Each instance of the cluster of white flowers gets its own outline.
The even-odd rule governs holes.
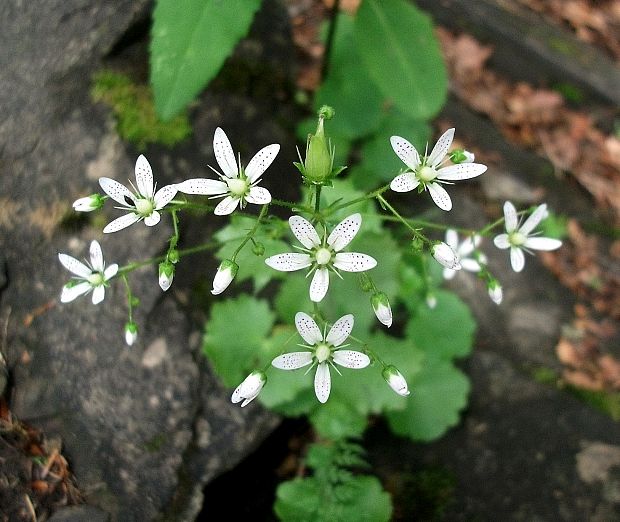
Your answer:
[[[76,200],[72,206],[76,211],[88,212],[101,208],[107,198],[111,198],[125,214],[104,226],[103,233],[116,232],[142,220],[150,228],[161,221],[160,211],[173,201],[178,192],[222,199],[213,209],[216,216],[230,215],[237,208],[243,209],[248,204],[268,205],[272,200],[270,192],[259,185],[261,177],[279,153],[280,145],[272,144],[260,149],[244,168],[240,156],[236,157],[224,131],[218,127],[214,133],[213,150],[220,172],[211,167],[220,179],[194,178],[157,189],[150,164],[142,154],[138,157],[135,167],[135,185],[130,182],[131,190],[111,178],[103,177],[98,181],[106,196],[95,194]],[[362,214],[355,213],[344,218],[328,232],[328,226],[319,215],[320,228],[300,215],[293,215],[288,220],[292,233],[302,246],[297,248],[300,252],[288,252],[269,256],[264,263],[278,271],[289,272],[307,269],[310,277],[309,298],[315,305],[324,299],[329,289],[330,272],[342,278],[341,272],[365,272],[377,266],[377,261],[368,254],[344,251],[357,235],[362,225]],[[488,167],[474,162],[473,154],[461,150],[448,153],[454,137],[454,129],[449,129],[439,139],[429,154],[420,155],[410,141],[395,135],[390,140],[394,151],[408,168],[393,179],[389,187],[395,192],[428,191],[436,205],[445,212],[451,210],[453,202],[443,186],[481,175]],[[346,314],[322,332],[313,318],[302,311],[295,315],[296,329],[306,344],[299,344],[305,350],[278,355],[271,363],[274,368],[293,370],[308,366],[308,371],[316,367],[314,386],[317,398],[322,404],[328,400],[331,388],[330,366],[339,374],[338,366],[359,370],[371,365],[371,357],[364,351],[345,349],[354,324],[354,315]],[[486,280],[489,296],[497,305],[502,301],[503,291],[498,281],[488,273],[486,256],[478,250],[483,237],[472,233],[460,241],[456,230],[447,230],[445,242],[424,239],[434,259],[444,267],[444,279],[450,279],[461,269],[478,273]],[[520,226],[516,209],[509,201],[504,204],[505,233],[495,236],[494,243],[500,249],[510,249],[511,266],[517,273],[524,268],[524,250],[554,250],[562,244],[559,240],[535,236],[532,231],[548,214],[546,205],[540,205]],[[92,291],[92,303],[97,304],[103,300],[109,281],[120,271],[117,264],[105,265],[100,245],[93,240],[90,246],[90,262],[84,263],[66,254],[58,254],[61,264],[74,274],[74,279],[63,287],[60,300],[65,303]],[[301,164],[305,180],[317,184],[322,184],[324,173],[340,172],[333,167],[333,153],[325,139],[321,116],[315,140],[307,150],[318,155]],[[265,371],[255,370],[234,391],[231,402],[246,406],[259,394],[267,379]],[[175,247],[178,237],[176,215],[172,209],[176,232],[164,261],[159,264],[159,286],[165,291],[170,288],[179,254]],[[372,291],[370,304],[379,322],[390,328],[393,318],[388,296],[376,288],[370,278],[366,291]],[[213,280],[212,295],[218,295],[225,291],[234,279],[239,268],[234,255],[220,264]],[[398,395],[407,396],[409,392],[405,378],[394,366],[383,364],[383,378]],[[131,346],[137,339],[138,329],[132,319],[130,303],[129,321],[125,326],[125,342]],[[437,303],[434,295],[429,291],[426,302],[432,307]],[[449,158],[453,164],[444,165]]]

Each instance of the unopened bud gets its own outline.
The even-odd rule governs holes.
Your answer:
[[[72,205],[74,210],[80,212],[90,212],[96,210],[100,208],[104,205],[105,198],[99,194],[92,194],[92,195],[78,199],[79,200],[74,201]]]
[[[394,392],[404,397],[410,394],[407,383],[405,379],[398,369],[394,365],[389,365],[384,368],[382,372],[383,377]]]
[[[175,268],[173,264],[169,262],[165,261],[159,264],[159,285],[163,291],[167,291],[170,287],[173,281]]]
[[[264,255],[265,251],[265,248],[263,244],[259,242],[255,242],[253,245],[252,251],[255,255],[260,257]]]
[[[392,324],[393,316],[388,298],[386,294],[382,292],[374,293],[371,299],[371,304],[375,314],[378,320],[383,324],[389,328]]]
[[[497,280],[492,280],[487,287],[489,296],[493,302],[498,305],[502,303],[503,297],[503,291],[502,287]]]
[[[427,305],[430,309],[434,309],[436,307],[437,303],[437,299],[435,295],[431,292],[428,292],[425,299]]]
[[[469,163],[474,162],[475,158],[474,154],[466,150],[460,149],[456,149],[449,154],[450,159],[454,164]]]
[[[230,285],[237,273],[239,266],[233,261],[228,259],[221,262],[219,266],[213,281],[213,288],[211,292],[214,295],[219,295]]]
[[[173,249],[170,249],[167,256],[167,260],[173,264],[177,264],[180,258],[178,251],[176,248],[171,248]]]
[[[431,251],[432,256],[442,265],[447,268],[454,270],[458,270],[462,269],[458,256],[450,246],[443,242],[437,242],[432,246]]]
[[[231,402],[235,404],[242,401],[241,407],[244,407],[257,397],[267,380],[265,373],[256,369],[249,375],[246,378],[234,391],[231,398]]]
[[[138,331],[136,323],[131,321],[125,324],[125,341],[128,346],[132,346],[136,340],[138,336]]]

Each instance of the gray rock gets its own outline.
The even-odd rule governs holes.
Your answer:
[[[84,505],[67,507],[58,511],[49,518],[49,522],[109,522],[110,518],[110,515],[95,507]]]

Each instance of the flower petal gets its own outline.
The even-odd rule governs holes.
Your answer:
[[[469,179],[476,177],[484,173],[487,169],[486,165],[474,163],[460,163],[462,164],[453,165],[438,169],[437,178],[441,180],[451,181],[455,181]]]
[[[505,221],[505,228],[508,233],[510,233],[516,230],[518,225],[518,218],[516,210],[514,206],[509,200],[504,203],[503,209]]]
[[[174,198],[178,191],[177,186],[173,184],[165,186],[160,189],[155,193],[154,198],[155,210],[159,210],[166,206],[170,201]]]
[[[405,172],[395,177],[390,184],[391,190],[398,192],[408,192],[413,190],[418,187],[420,183],[415,177],[414,172]]]
[[[85,294],[91,290],[91,285],[87,282],[83,282],[76,285],[68,286],[67,285],[63,286],[60,299],[62,303],[67,303],[72,301],[81,295]]]
[[[316,270],[311,283],[309,291],[309,295],[312,302],[320,302],[325,296],[328,290],[329,284],[329,273],[327,268],[321,268]]]
[[[511,245],[509,241],[509,237],[508,234],[498,234],[494,239],[494,243],[497,248],[501,249],[505,249],[510,247]]]
[[[99,285],[94,288],[94,289],[92,297],[92,303],[96,305],[103,301],[105,296],[105,286],[103,285]]]
[[[311,266],[311,260],[310,255],[302,253],[284,253],[268,257],[270,258],[265,259],[265,263],[272,268],[279,271],[287,272],[299,270]]]
[[[447,192],[437,183],[431,183],[427,185],[431,196],[436,205],[441,209],[445,211],[450,211],[452,207],[451,199]]]
[[[103,233],[111,233],[119,231],[135,223],[141,219],[140,215],[133,212],[122,216],[116,219],[111,222],[103,229]]]
[[[366,254],[345,252],[346,253],[337,253],[333,262],[334,267],[347,272],[362,272],[373,268],[377,265],[377,261],[372,257]]]
[[[445,267],[443,270],[443,277],[445,280],[449,280],[453,279],[456,273],[456,271],[452,269]]]
[[[280,144],[271,144],[261,149],[250,161],[245,170],[245,173],[251,183],[255,182],[265,171],[271,164],[277,155],[280,149]]]
[[[474,272],[478,272],[482,269],[481,268],[480,264],[475,259],[467,258],[461,258],[460,261],[462,268],[463,269],[467,271]]]
[[[365,354],[357,351],[349,350],[336,350],[333,355],[333,361],[341,366],[354,369],[366,368],[370,363],[369,357]]]
[[[418,166],[419,166],[420,162],[419,154],[413,145],[407,140],[398,136],[392,136],[390,139],[391,146],[396,154],[410,169],[415,171]]]
[[[115,201],[124,206],[134,206],[135,196],[125,186],[110,178],[104,177],[99,178],[99,183],[104,192]]]
[[[58,256],[61,263],[65,268],[74,274],[82,278],[88,278],[92,274],[92,270],[82,262],[66,254],[60,253],[59,252]]]
[[[294,370],[308,365],[312,363],[312,353],[307,351],[302,352],[294,352],[283,354],[273,359],[272,366],[284,370]]]
[[[295,316],[295,321],[296,327],[300,335],[308,345],[315,345],[323,340],[322,334],[320,329],[314,320],[307,314],[303,312],[298,312]]]
[[[178,191],[187,194],[210,195],[215,195],[226,194],[228,191],[228,185],[222,181],[205,178],[193,178],[184,181],[176,185]]]
[[[546,204],[542,204],[536,208],[534,212],[530,215],[520,228],[519,232],[524,235],[528,235],[540,222],[548,216],[548,213]]]
[[[431,152],[428,158],[427,164],[435,168],[439,165],[447,153],[453,140],[455,129],[451,128],[442,134],[436,143]]]
[[[340,251],[350,243],[358,232],[361,226],[362,219],[361,214],[357,213],[345,218],[336,226],[328,237],[327,242],[336,252]]]
[[[331,379],[328,365],[325,363],[320,363],[317,368],[314,381],[315,393],[319,402],[324,403],[328,400],[330,394],[331,386]]]
[[[232,147],[224,131],[219,126],[215,131],[213,143],[214,152],[216,160],[224,175],[230,178],[237,177],[238,173],[238,168]]]
[[[141,195],[148,198],[152,198],[154,193],[154,187],[152,170],[148,161],[144,155],[140,155],[136,161],[135,170],[135,174],[138,190]]]
[[[215,215],[228,215],[232,213],[237,207],[239,205],[240,199],[236,197],[227,196],[215,207],[214,212]]]
[[[149,227],[157,225],[160,221],[161,217],[159,213],[155,210],[153,210],[150,216],[145,217],[144,221],[145,225],[149,226]]]
[[[551,238],[539,237],[528,237],[524,244],[525,248],[530,248],[535,250],[548,251],[554,250],[561,247],[562,243],[560,240],[555,239]]]
[[[297,215],[294,215],[289,218],[289,224],[293,233],[299,242],[305,247],[309,249],[320,245],[321,241],[317,232],[313,225],[309,221],[302,217]]]
[[[511,266],[515,272],[521,272],[524,267],[525,260],[523,251],[517,247],[511,247],[510,254]]]
[[[339,346],[347,339],[351,332],[354,324],[354,316],[351,314],[347,314],[336,321],[332,326],[327,335],[326,340],[329,343],[335,346]]]
[[[266,204],[271,202],[271,195],[269,191],[262,187],[255,186],[250,188],[249,193],[245,198],[246,201],[253,204]]]
[[[118,270],[118,264],[115,263],[108,266],[104,271],[104,280],[107,281],[112,278],[117,274]]]
[[[446,232],[445,243],[449,245],[454,251],[457,251],[458,247],[458,235],[456,231],[452,229],[447,229]]]
[[[93,240],[90,245],[90,255],[91,265],[94,271],[101,272],[104,270],[104,261],[102,252],[100,244],[95,240]]]
[[[482,239],[479,235],[467,236],[463,241],[456,250],[459,255],[463,257],[467,256],[473,252],[480,244]]]

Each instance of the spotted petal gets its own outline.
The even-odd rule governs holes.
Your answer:
[[[265,263],[272,268],[279,271],[287,272],[300,270],[309,267],[311,264],[311,260],[310,255],[303,253],[284,253],[282,254],[275,255],[265,259]]]
[[[455,129],[451,128],[442,134],[436,143],[431,152],[428,158],[428,164],[434,168],[436,168],[441,162],[447,153],[453,140]]]
[[[325,363],[320,363],[317,367],[314,383],[315,393],[319,402],[324,403],[328,400],[330,394],[331,386],[331,379],[328,365]]]
[[[58,256],[61,263],[65,268],[74,274],[82,278],[88,278],[92,274],[92,270],[82,262],[66,254],[60,253],[59,252]]]
[[[541,221],[547,217],[548,213],[546,204],[542,204],[536,208],[534,212],[530,215],[520,228],[519,231],[522,234],[527,236]]]
[[[355,369],[366,368],[370,363],[370,358],[365,354],[357,351],[349,350],[338,350],[334,352],[333,357],[334,362],[344,367]]]
[[[516,210],[514,206],[510,201],[506,201],[503,207],[505,222],[505,228],[508,233],[510,233],[516,230],[518,225],[518,218]]]
[[[102,177],[98,179],[100,185],[103,190],[110,198],[124,206],[135,206],[135,195],[130,192],[125,186],[110,178]]]
[[[153,173],[150,164],[144,155],[140,155],[136,161],[135,170],[135,175],[137,184],[137,188],[140,194],[148,198],[152,198],[154,193]]]
[[[431,183],[427,185],[431,196],[436,205],[441,209],[445,211],[450,211],[452,208],[452,204],[451,199],[448,193],[437,183]]]
[[[347,217],[336,226],[328,237],[327,242],[336,252],[340,251],[350,243],[358,232],[361,226],[362,219],[361,214],[357,213]]]
[[[104,261],[102,252],[100,244],[95,240],[93,240],[90,245],[90,255],[91,265],[94,271],[101,272],[104,270]]]
[[[280,149],[280,144],[271,144],[262,149],[254,156],[245,169],[245,173],[249,179],[250,183],[255,182],[265,171],[271,164],[277,155]]]
[[[217,195],[226,194],[228,191],[228,185],[222,181],[203,178],[194,178],[183,181],[182,183],[176,184],[177,190],[186,194],[209,195]]]
[[[303,217],[296,215],[289,217],[289,224],[293,233],[299,242],[305,247],[309,249],[320,245],[321,241],[317,232],[313,225]]]
[[[271,202],[271,195],[269,191],[262,187],[255,186],[250,188],[249,193],[245,198],[246,201],[253,204],[266,204]]]
[[[418,187],[420,183],[415,177],[414,172],[405,172],[395,177],[390,184],[391,191],[400,192],[409,192],[413,190]]]
[[[295,316],[295,321],[296,327],[300,335],[308,345],[314,345],[322,341],[323,339],[321,331],[315,321],[307,314],[303,312],[298,312]]]
[[[215,207],[214,212],[215,215],[228,215],[232,213],[237,207],[239,205],[240,199],[236,197],[227,196]]]
[[[389,140],[394,151],[397,155],[411,170],[415,171],[420,163],[419,154],[413,145],[407,140],[398,136],[392,136]]]
[[[67,285],[63,286],[60,299],[62,303],[67,303],[72,301],[78,297],[89,292],[92,287],[88,282],[83,282],[71,286]]]
[[[326,268],[316,269],[309,290],[309,294],[311,301],[316,302],[320,302],[325,296],[328,290],[329,284],[329,272]]]
[[[224,175],[230,178],[238,177],[238,168],[232,147],[224,131],[219,127],[215,130],[213,145],[216,160]]]
[[[517,247],[511,247],[510,254],[510,258],[512,267],[515,272],[521,272],[524,267],[525,260],[523,251]]]
[[[163,208],[174,198],[178,191],[177,186],[173,184],[174,185],[168,185],[163,187],[155,193],[154,198],[155,209],[159,210]]]
[[[335,346],[339,346],[347,339],[351,332],[354,324],[354,316],[351,314],[347,314],[336,321],[332,326],[327,335],[326,340],[329,343]]]
[[[347,272],[362,272],[373,268],[377,265],[377,261],[372,257],[368,255],[360,253],[344,252],[346,253],[337,253],[334,262],[334,267]]]
[[[140,215],[133,212],[122,216],[116,219],[111,222],[103,229],[103,233],[111,233],[119,231],[133,224],[141,219]]]
[[[307,351],[302,352],[294,352],[283,354],[277,357],[272,361],[272,365],[278,369],[287,370],[294,370],[311,364],[312,360],[312,353]]]
[[[438,171],[437,178],[441,180],[452,181],[464,180],[476,177],[484,173],[487,169],[486,165],[474,163],[460,163],[462,164],[453,165],[439,169]]]

